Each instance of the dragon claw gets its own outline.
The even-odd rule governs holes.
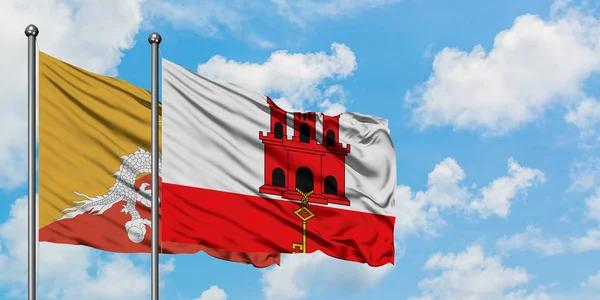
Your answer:
[[[135,219],[137,220],[128,221],[125,225],[126,230],[128,234],[129,239],[133,242],[136,243],[141,243],[144,239],[146,233],[146,229],[145,225],[147,225],[151,228],[151,221],[150,221],[146,219]]]

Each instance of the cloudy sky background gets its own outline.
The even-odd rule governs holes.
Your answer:
[[[600,3],[582,0],[481,1],[405,0],[247,1],[137,0],[5,0],[0,2],[1,69],[0,82],[2,112],[0,142],[0,294],[2,299],[26,298],[26,197],[26,85],[26,25],[33,23],[40,27],[39,50],[91,71],[118,77],[148,89],[150,84],[150,47],[146,39],[153,30],[162,34],[161,56],[214,79],[231,81],[270,96],[287,109],[339,112],[355,111],[388,119],[396,149],[398,174],[396,236],[397,265],[374,268],[326,257],[321,254],[284,256],[280,267],[262,269],[218,260],[203,254],[161,257],[162,298],[204,300],[245,299],[289,300],[304,299],[589,299],[600,294],[600,115]],[[42,299],[149,299],[150,288],[150,260],[148,255],[116,255],[82,247],[41,243],[40,249],[39,288]]]

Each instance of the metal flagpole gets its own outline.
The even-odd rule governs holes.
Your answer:
[[[36,274],[37,268],[36,253],[37,243],[36,186],[36,141],[37,143],[36,133],[37,126],[36,117],[36,38],[39,32],[38,28],[32,24],[25,28],[25,34],[28,39],[28,247],[28,300],[36,300]]]
[[[151,260],[151,276],[152,282],[151,287],[152,295],[151,300],[159,300],[159,255],[158,250],[159,240],[159,218],[158,211],[159,207],[158,194],[158,183],[159,171],[158,166],[159,162],[158,137],[159,139],[158,128],[158,57],[159,45],[162,39],[158,33],[153,33],[149,36],[148,40],[151,45],[151,91],[152,95],[151,110],[152,117],[151,120],[152,124],[151,137],[151,148],[152,162],[151,166],[152,186],[151,195],[152,207],[152,223]]]

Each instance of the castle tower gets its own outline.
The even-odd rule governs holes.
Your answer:
[[[339,142],[339,121],[340,115],[334,116],[329,116],[323,115],[323,139],[322,143],[327,151],[326,155],[322,158],[323,186],[322,194],[327,198],[328,202],[339,204],[349,205],[349,202],[345,196],[345,157],[350,151],[350,144],[345,147]]]
[[[264,179],[264,184],[258,191],[262,193],[273,194],[280,194],[287,190],[287,154],[283,146],[283,141],[287,139],[287,113],[281,109],[268,97],[266,98],[270,108],[270,129],[267,133],[260,132],[259,137],[265,146]]]
[[[335,147],[339,142],[339,119],[340,115],[334,116],[329,116],[323,115],[323,139],[322,144],[328,147]]]
[[[311,139],[316,141],[316,113],[312,112],[303,113],[297,112],[294,115],[294,137],[298,137],[299,141],[305,143],[310,143]]]

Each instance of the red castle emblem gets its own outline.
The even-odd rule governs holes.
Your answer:
[[[303,113],[294,113],[293,124],[293,139],[287,139],[287,112],[278,107],[268,96],[267,101],[270,108],[270,131],[265,134],[262,130],[259,134],[259,138],[263,142],[265,155],[264,166],[264,184],[259,188],[259,192],[266,194],[278,195],[285,199],[302,200],[302,195],[295,190],[297,189],[305,193],[313,192],[308,198],[309,202],[325,204],[332,203],[350,206],[350,202],[345,196],[345,158],[350,151],[350,144],[344,147],[339,141],[339,116],[323,116],[323,141],[317,141],[316,136],[317,113],[313,112]]]

